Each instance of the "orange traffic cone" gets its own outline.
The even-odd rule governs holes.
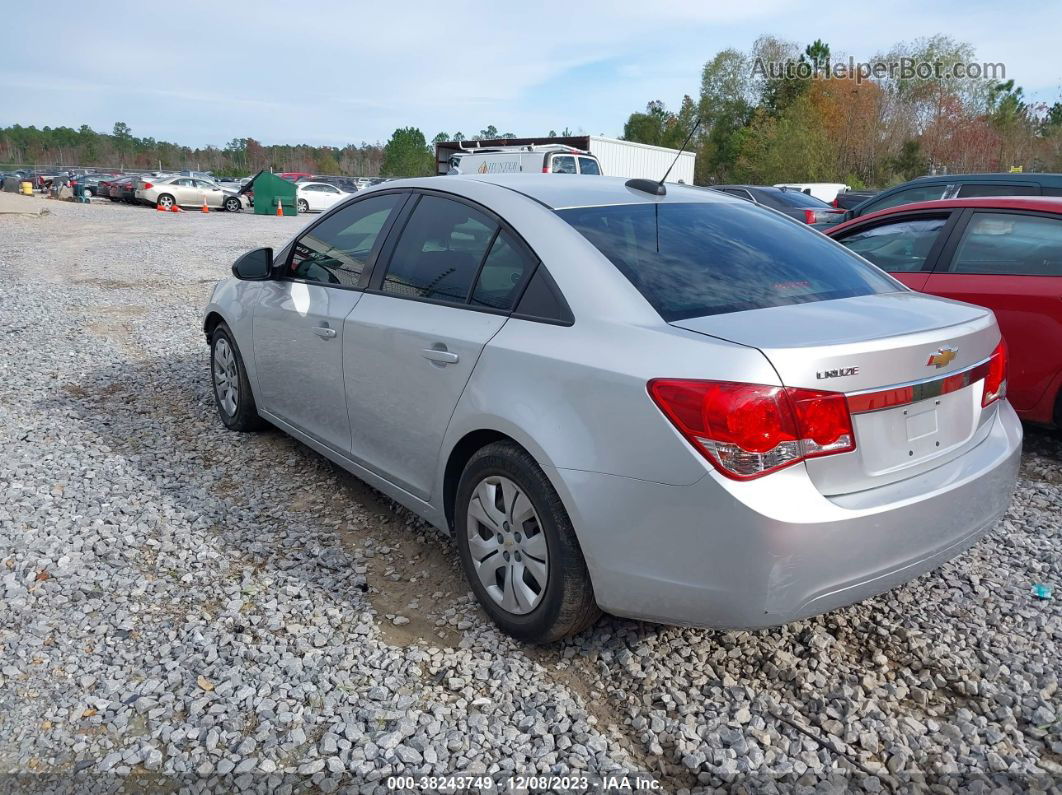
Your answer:
[[[158,203],[156,207],[156,211],[159,212],[167,212],[166,208],[160,203]]]
[[[176,203],[171,206],[171,210],[170,211],[174,213],[180,213],[184,211],[176,204]]]
[[[282,199],[278,198],[277,201],[277,207],[276,216],[280,217],[284,216],[283,208]]]
[[[207,202],[205,196],[203,198],[203,203],[201,208],[201,212],[205,213],[209,213],[209,210]]]

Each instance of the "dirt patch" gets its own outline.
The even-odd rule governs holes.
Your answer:
[[[443,614],[469,591],[456,556],[445,538],[379,493],[354,477],[343,472],[342,487],[331,499],[346,504],[355,503],[367,510],[373,520],[371,528],[346,524],[339,529],[340,537],[349,548],[372,550],[372,556],[362,558],[358,563],[365,565],[369,597],[378,615],[378,626],[385,642],[397,646],[406,646],[416,643],[439,647],[454,647],[461,639],[461,634],[450,622],[443,622]],[[303,499],[293,501],[293,509],[298,504],[313,504],[313,498],[300,495]],[[395,624],[391,617],[399,617],[400,624]]]

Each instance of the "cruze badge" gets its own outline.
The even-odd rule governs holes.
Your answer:
[[[926,362],[926,366],[933,366],[938,369],[947,365],[953,361],[956,357],[958,352],[957,348],[949,346],[943,346],[934,353],[929,356]]]
[[[827,379],[840,377],[857,375],[859,372],[859,367],[855,366],[853,367],[841,368],[823,371],[819,371],[816,373],[817,379]]]

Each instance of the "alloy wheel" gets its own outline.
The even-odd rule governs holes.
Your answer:
[[[545,593],[549,574],[549,551],[546,536],[537,513],[528,496],[513,480],[493,474],[481,480],[472,493],[467,512],[467,539],[474,569],[487,593],[502,609],[512,614],[523,615],[535,609]]]

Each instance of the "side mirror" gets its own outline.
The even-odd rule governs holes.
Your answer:
[[[246,280],[265,280],[270,278],[273,262],[273,248],[259,248],[246,253],[236,260],[232,267],[232,273],[237,279]]]

